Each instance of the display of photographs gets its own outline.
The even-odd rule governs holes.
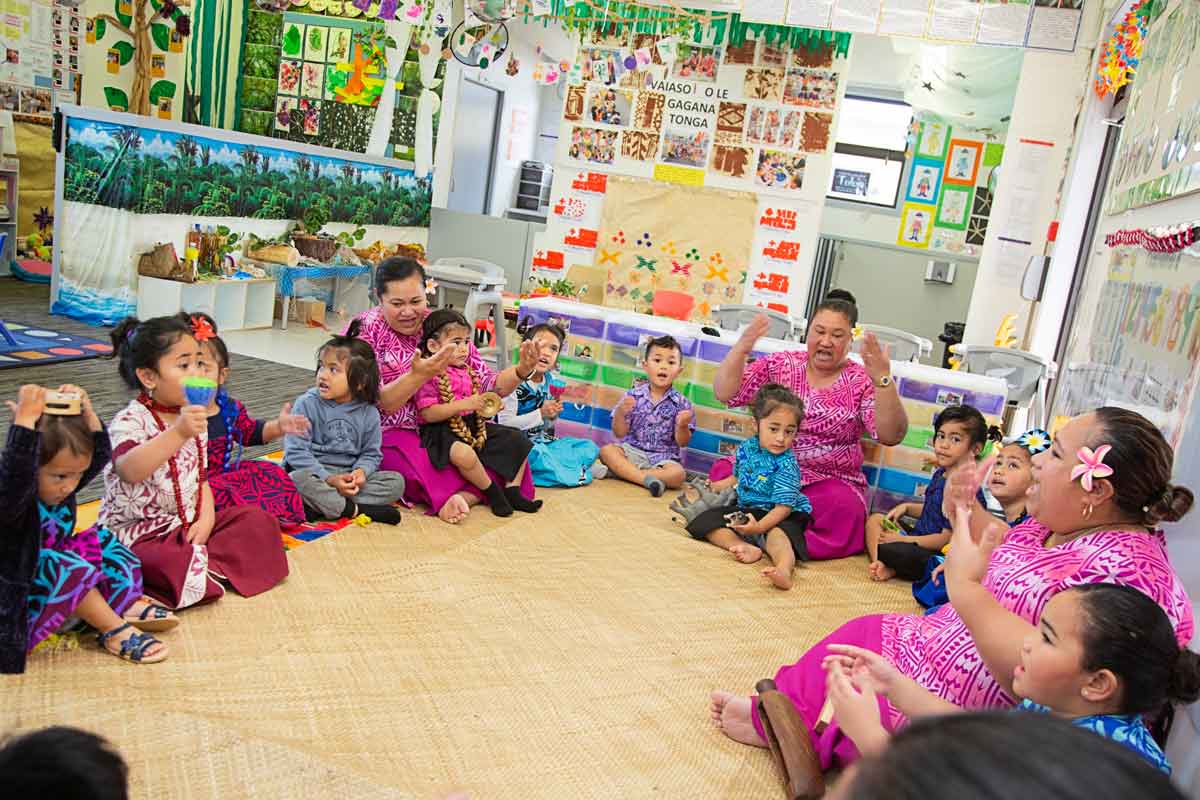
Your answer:
[[[618,132],[582,127],[573,127],[568,152],[569,157],[576,160],[599,164],[606,164],[611,165],[615,159]]]
[[[942,179],[942,164],[917,161],[913,165],[910,173],[908,186],[905,199],[910,202],[934,204],[937,200],[940,191]]]
[[[710,142],[710,136],[708,132],[703,130],[675,130],[665,132],[663,136],[662,149],[660,160],[665,163],[703,168],[706,164]]]
[[[51,90],[28,87],[20,88],[19,113],[38,116],[51,116],[53,106],[52,94]]]
[[[760,187],[796,191],[802,190],[806,160],[804,156],[785,152],[763,149],[759,154],[755,183]]]
[[[11,111],[15,112],[19,111],[19,87],[12,84],[0,83],[0,110]]]
[[[975,183],[983,148],[983,142],[953,139],[950,143],[946,163],[944,182],[971,186]]]
[[[599,85],[593,85],[589,87],[587,108],[587,119],[590,123],[625,127],[630,122],[633,98],[634,93]]]
[[[609,85],[615,85],[621,76],[626,71],[622,63],[623,59],[619,50],[592,47],[583,49],[580,56],[582,67],[582,81],[602,83]]]
[[[784,83],[785,74],[783,69],[775,68],[752,68],[746,70],[743,85],[743,93],[746,98],[751,99],[779,101]]]
[[[679,44],[677,58],[672,68],[671,75],[676,78],[704,82],[715,82],[721,57],[721,48],[707,47],[688,44]]]
[[[798,139],[802,122],[806,113],[798,110],[790,110],[784,113],[779,135],[779,143],[782,148],[789,149],[797,149]]]
[[[838,74],[829,71],[806,69],[790,69],[784,85],[783,102],[787,104],[818,108],[835,108],[838,85]]]

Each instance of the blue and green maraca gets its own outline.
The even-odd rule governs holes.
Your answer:
[[[195,405],[207,407],[217,392],[219,387],[216,382],[209,378],[198,376],[187,376],[183,381],[186,396],[189,405]]]

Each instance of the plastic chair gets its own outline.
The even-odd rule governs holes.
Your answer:
[[[695,304],[695,298],[688,294],[673,291],[661,290],[655,292],[652,303],[652,309],[653,315],[667,317],[683,321],[688,321]]]
[[[463,314],[467,321],[470,330],[475,330],[479,319],[494,319],[493,329],[494,333],[491,345],[480,349],[481,356],[495,359],[497,371],[501,371],[508,366],[508,353],[505,342],[505,330],[502,292],[506,284],[505,271],[498,265],[484,260],[464,257],[452,257],[439,259],[426,267],[426,273],[436,284],[435,303],[440,307],[445,305],[445,289],[450,288],[467,292],[467,298],[463,308]]]
[[[1004,379],[1009,385],[1008,405],[1015,408],[1028,410],[1030,415],[1029,424],[1044,428],[1047,421],[1046,395],[1048,382],[1057,375],[1057,367],[1054,362],[1026,351],[990,346],[957,344],[951,346],[952,351],[960,357],[963,371],[976,374],[983,374]]]
[[[864,323],[860,326],[864,331],[874,333],[881,345],[888,346],[890,359],[896,361],[919,362],[922,358],[931,355],[933,346],[930,340],[902,330],[885,326]],[[854,352],[861,352],[861,339],[854,347]]]
[[[748,325],[760,314],[767,316],[769,323],[767,337],[778,339],[795,339],[796,322],[788,315],[781,312],[752,305],[738,304],[719,305],[714,311],[720,328],[731,331],[737,331]],[[804,321],[800,320],[800,329],[804,329]]]

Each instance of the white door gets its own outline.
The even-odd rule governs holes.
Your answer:
[[[469,213],[488,214],[490,210],[491,188],[501,103],[501,91],[464,79],[457,102],[451,182],[447,205],[449,209]]]

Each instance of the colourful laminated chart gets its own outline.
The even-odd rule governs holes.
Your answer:
[[[725,455],[732,455],[742,440],[754,434],[753,420],[744,408],[729,409],[714,397],[712,386],[717,368],[735,341],[734,332],[718,338],[701,332],[699,325],[552,298],[534,298],[521,301],[518,327],[522,330],[534,324],[556,323],[568,331],[557,371],[566,383],[563,414],[554,427],[558,436],[591,439],[601,446],[613,441],[611,410],[642,373],[640,364],[647,339],[670,334],[680,343],[685,364],[675,387],[693,402],[698,426],[683,457],[686,469],[706,474],[714,461]],[[1002,378],[963,373],[907,362],[893,362],[893,371],[910,423],[905,441],[892,448],[864,439],[864,471],[871,489],[871,510],[887,509],[904,500],[922,497],[932,471],[932,417],[944,406],[963,402],[978,407],[990,424],[1000,425],[1008,386]],[[804,347],[801,343],[761,338],[753,354],[757,356]]]

